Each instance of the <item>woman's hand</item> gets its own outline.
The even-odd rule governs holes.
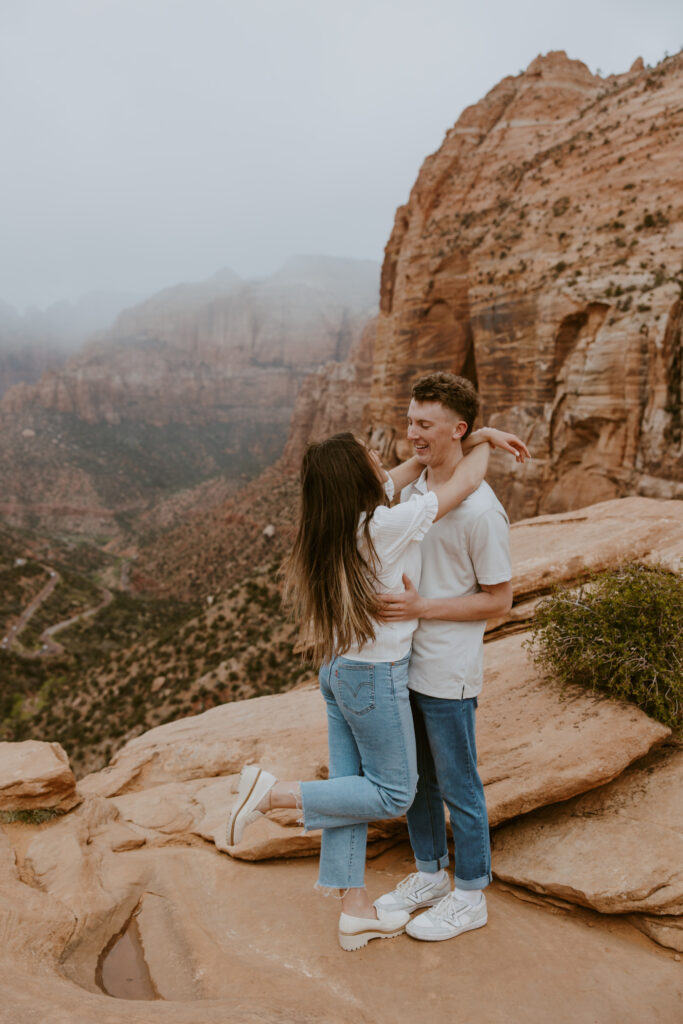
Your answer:
[[[382,464],[380,456],[376,450],[367,448],[367,450],[370,460],[374,467],[379,479],[384,483],[388,480],[390,475]]]
[[[525,443],[516,435],[491,427],[484,427],[474,432],[470,436],[463,444],[463,451],[467,451],[469,447],[486,441],[494,448],[499,448],[515,456],[517,462],[522,463],[527,459],[531,459],[530,453]]]

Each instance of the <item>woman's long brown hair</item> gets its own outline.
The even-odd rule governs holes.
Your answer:
[[[373,512],[385,500],[384,489],[372,466],[366,448],[350,433],[341,433],[309,446],[303,458],[301,473],[301,507],[298,531],[293,550],[283,564],[284,595],[301,627],[303,641],[314,660],[329,660],[334,655],[344,654],[354,644],[361,646],[375,638],[373,619],[378,611],[376,588],[377,557],[369,530]],[[365,515],[363,530],[359,533],[360,516]]]

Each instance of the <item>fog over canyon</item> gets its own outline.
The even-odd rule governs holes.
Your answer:
[[[252,477],[282,453],[296,396],[305,377],[329,360],[344,360],[377,309],[379,266],[371,262],[318,257],[293,257],[276,273],[258,282],[246,282],[227,269],[204,282],[174,286],[120,313],[112,327],[59,368],[46,372],[35,384],[16,383],[0,401],[0,470],[3,480],[0,514],[16,525],[40,524],[46,527],[115,534],[123,523],[169,494],[221,476],[233,485]]]

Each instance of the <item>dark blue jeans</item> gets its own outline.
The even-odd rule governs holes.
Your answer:
[[[490,846],[487,812],[483,786],[477,770],[477,757],[475,740],[476,698],[457,700],[437,698],[411,691],[411,698],[417,750],[418,785],[415,799],[407,814],[409,833],[418,869],[433,872],[449,865],[444,804],[448,807],[454,840],[455,858],[455,885],[462,889],[481,889],[491,881]]]

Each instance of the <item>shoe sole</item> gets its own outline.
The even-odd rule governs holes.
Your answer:
[[[483,921],[473,923],[462,928],[453,934],[444,935],[414,934],[408,930],[407,933],[410,937],[422,941],[443,941],[454,938],[468,931],[480,928],[487,924],[487,918]]]
[[[368,944],[370,940],[377,938],[381,938],[385,939],[397,937],[405,932],[405,925],[401,928],[391,932],[372,931],[368,931],[357,933],[348,933],[338,932],[338,938],[341,948],[346,951],[354,951],[364,947]]]
[[[238,827],[238,820],[245,806],[250,799],[263,773],[262,769],[255,769],[255,775],[252,777],[248,767],[243,770],[237,797],[238,802],[237,806],[233,808],[228,824],[226,832],[226,842],[228,846],[232,846],[239,842],[244,827]]]

